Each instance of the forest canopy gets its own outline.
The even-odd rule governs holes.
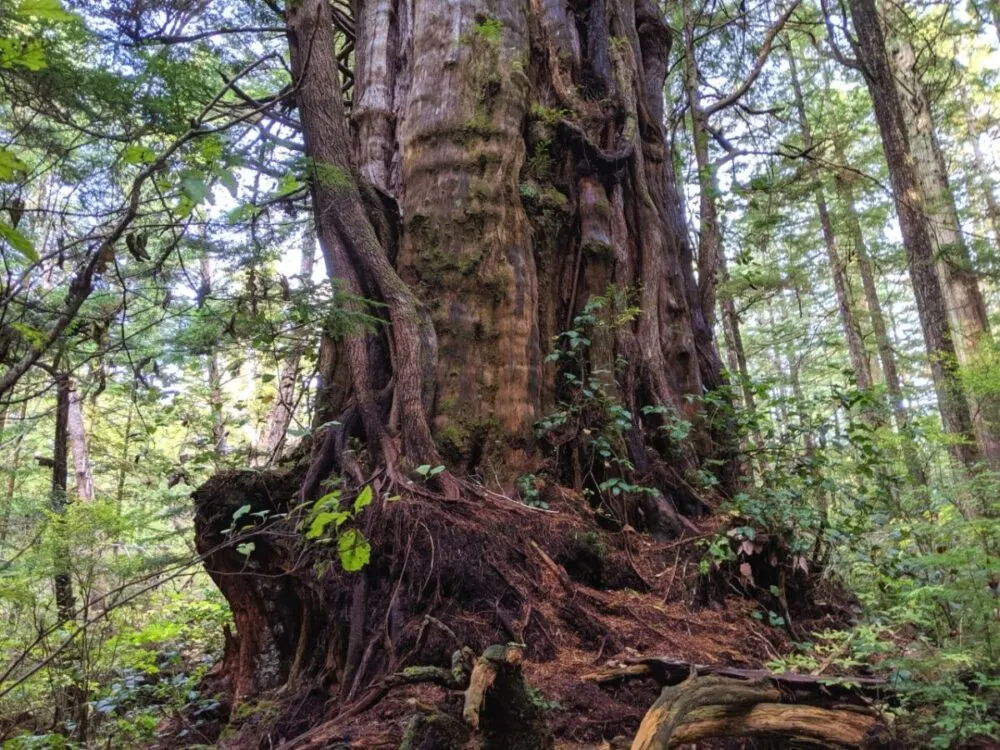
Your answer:
[[[0,740],[5,748],[469,748],[878,747],[989,748],[1000,738],[1000,341],[1000,2],[989,0],[0,0],[0,639]]]

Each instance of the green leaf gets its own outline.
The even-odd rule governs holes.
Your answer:
[[[39,260],[39,256],[30,240],[14,228],[4,222],[0,222],[0,235],[7,243],[14,250],[20,254],[29,261],[37,263]]]
[[[328,525],[332,522],[337,529],[349,518],[349,514],[344,511],[331,511],[318,513],[313,519],[305,535],[307,539],[316,539],[323,535]]]
[[[418,466],[415,470],[416,473],[422,476],[427,477],[432,467],[428,464]]]
[[[27,169],[27,165],[12,152],[8,149],[0,148],[0,181],[8,181],[16,177],[18,173],[24,173]]]
[[[354,512],[357,513],[370,504],[373,498],[373,493],[370,486],[366,485],[357,496],[354,503]]]
[[[238,545],[236,547],[237,552],[247,557],[255,550],[255,542],[246,542]]]
[[[44,47],[39,40],[24,41],[11,38],[0,38],[0,69],[10,69],[16,67],[22,67],[32,71],[43,70],[46,66],[46,61]]]
[[[150,148],[138,145],[130,145],[125,150],[122,156],[123,161],[128,164],[147,164],[156,160],[156,153]]]
[[[249,513],[251,509],[251,504],[244,504],[235,511],[232,516],[232,520],[234,523],[241,518]]]
[[[371,551],[371,546],[369,542],[361,533],[354,529],[348,529],[338,538],[338,552],[341,563],[345,571],[352,572],[360,570],[370,561]]]
[[[192,203],[196,204],[205,199],[208,194],[208,189],[202,174],[195,172],[189,172],[181,179],[181,188],[185,195],[189,198]]]
[[[233,198],[236,198],[238,194],[238,182],[236,177],[232,171],[228,170],[222,170],[218,172],[219,181],[229,192]]]
[[[60,0],[22,0],[17,12],[18,15],[25,16],[31,16],[36,18],[58,22],[65,22],[78,20],[78,16],[63,9]]]

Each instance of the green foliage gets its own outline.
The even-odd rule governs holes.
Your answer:
[[[473,26],[473,31],[475,35],[491,44],[499,44],[502,37],[504,25],[499,19],[487,18]]]
[[[540,488],[542,480],[533,474],[525,474],[518,477],[516,482],[516,486],[520,494],[521,502],[528,506],[547,509],[550,504],[541,498]]]
[[[358,493],[350,507],[341,509],[342,491],[338,489],[324,495],[313,504],[303,523],[306,539],[324,543],[331,541],[331,537],[326,532],[331,529],[334,531],[338,558],[344,570],[348,572],[357,572],[370,562],[371,544],[361,532],[353,528],[340,530],[344,524],[355,519],[373,500],[373,490],[367,485]]]

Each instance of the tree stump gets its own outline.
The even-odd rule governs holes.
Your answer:
[[[493,645],[485,650],[474,667],[466,693],[463,717],[467,725],[475,732],[479,731],[482,750],[546,750],[553,747],[553,741],[546,724],[542,708],[532,696],[521,672],[521,648],[517,646]]]

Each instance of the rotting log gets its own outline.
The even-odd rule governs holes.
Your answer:
[[[760,669],[747,669],[718,665],[702,665],[668,657],[644,657],[623,661],[618,665],[583,675],[582,680],[603,685],[630,679],[651,679],[663,686],[678,685],[690,677],[720,677],[746,681],[767,681],[791,694],[820,694],[826,697],[840,699],[881,698],[892,692],[888,683],[881,678],[857,676],[841,677],[826,677],[818,675],[804,675],[790,672],[778,673]]]
[[[643,719],[632,745],[632,750],[666,750],[709,738],[726,737],[769,736],[830,747],[857,748],[873,747],[882,743],[883,727],[876,712],[862,706],[826,702],[820,705],[787,702],[789,696],[770,680],[747,681],[717,676],[693,676],[680,684],[666,687]]]
[[[879,715],[872,707],[874,701],[892,694],[885,680],[871,677],[828,677],[711,665],[700,665],[667,657],[647,657],[629,661],[582,676],[582,680],[607,685],[633,679],[652,679],[664,687],[661,695],[646,714],[632,745],[633,750],[664,750],[711,737],[756,736],[777,736],[783,739],[832,747],[875,747],[884,744],[887,733]]]

